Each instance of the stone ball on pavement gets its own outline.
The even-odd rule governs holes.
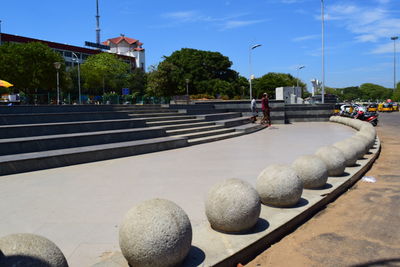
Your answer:
[[[326,164],[318,157],[314,155],[305,155],[298,158],[293,162],[292,166],[303,183],[303,187],[308,189],[319,188],[325,185],[327,181],[328,177],[328,173]]]
[[[261,209],[261,203],[260,198],[256,190],[247,182],[237,179],[227,179],[215,185],[209,190],[205,204],[205,209],[206,215],[210,224],[213,229],[224,232],[242,232],[248,230],[254,226],[258,221]]]
[[[316,155],[322,159],[325,163],[327,165],[328,173],[329,176],[339,176],[343,174],[346,166],[346,163],[344,154],[337,148],[333,146],[324,146],[317,150]]]
[[[351,142],[347,141],[349,140],[344,140],[339,142],[338,142],[333,145],[334,146],[340,150],[344,155],[345,156],[346,166],[351,167],[349,166],[354,166],[359,157],[359,153],[360,153],[359,149],[356,145]]]
[[[44,237],[37,235],[26,233],[19,233],[5,236],[0,239],[0,266],[13,266],[17,267],[30,266],[40,266],[63,267],[67,267],[68,264],[61,250],[51,241]]]
[[[186,213],[177,205],[172,201],[161,199],[152,199],[138,204],[128,211],[123,220],[119,232],[119,242],[122,253],[131,266],[174,266],[180,264],[186,257],[191,247],[192,237],[192,229],[190,221]]]
[[[274,164],[269,166],[262,171],[259,175],[257,179],[256,185],[256,189],[260,196],[262,204],[278,207],[291,207],[297,204],[301,198],[302,193],[303,189],[303,185],[302,181],[298,176],[294,169],[287,165]]]

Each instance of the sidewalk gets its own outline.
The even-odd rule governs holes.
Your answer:
[[[45,236],[57,244],[66,256],[70,266],[88,266],[97,262],[103,253],[119,250],[118,243],[118,225],[126,212],[135,204],[150,198],[164,198],[174,201],[187,212],[193,225],[199,224],[205,220],[204,209],[204,197],[209,188],[220,180],[236,177],[245,180],[254,185],[257,176],[268,165],[274,163],[290,163],[300,156],[306,154],[312,154],[320,147],[349,137],[354,131],[348,127],[331,123],[300,123],[291,125],[278,125],[249,135],[191,147],[87,164],[0,177],[0,211],[2,215],[0,219],[0,236],[20,232],[34,233]]]
[[[295,231],[268,249],[247,265],[251,267],[260,266],[277,266],[281,267],[292,266],[400,266],[400,233],[399,229],[400,221],[399,209],[400,205],[400,166],[399,162],[400,154],[400,113],[384,114],[380,113],[380,124],[377,129],[382,146],[381,154],[366,176],[376,177],[377,183],[369,183],[360,181],[346,193]]]

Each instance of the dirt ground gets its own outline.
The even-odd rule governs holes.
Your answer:
[[[382,150],[379,157],[372,167],[365,175],[376,177],[377,183],[369,183],[360,180],[348,191],[293,232],[269,248],[245,266],[251,267],[258,266],[288,266],[292,267],[313,266],[400,266],[400,112],[385,114],[380,114],[380,121],[377,129],[382,145]]]

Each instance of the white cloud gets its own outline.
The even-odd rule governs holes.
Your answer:
[[[160,16],[172,20],[172,23],[166,24],[161,27],[168,25],[168,27],[175,26],[182,23],[188,23],[203,22],[212,23],[218,27],[222,30],[227,30],[242,27],[259,23],[266,21],[264,20],[246,20],[244,19],[238,20],[238,18],[250,15],[247,13],[236,14],[232,15],[223,17],[213,17],[204,15],[196,11],[179,11],[175,12],[165,13]]]
[[[369,53],[373,54],[380,54],[393,53],[394,51],[394,45],[392,40],[392,43],[383,44],[378,46]],[[397,42],[396,44],[396,50],[400,49],[399,48],[399,46]]]
[[[230,21],[226,21],[222,26],[222,30],[226,30],[235,28],[247,26],[260,23],[266,21],[264,20],[228,20]]]
[[[355,40],[361,42],[376,42],[384,38],[388,38],[393,35],[400,32],[400,19],[392,17],[391,12],[384,8],[380,7],[362,6],[351,4],[337,4],[335,5],[327,6],[327,10],[325,19],[334,23],[342,26],[355,35]],[[379,1],[387,3],[390,1]],[[320,19],[320,16],[316,16],[317,19]]]
[[[308,40],[313,40],[319,38],[320,38],[321,35],[317,34],[315,35],[309,35],[297,37],[292,40],[292,41],[297,42],[305,41]]]

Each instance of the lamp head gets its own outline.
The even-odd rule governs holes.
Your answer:
[[[396,36],[394,36],[390,38],[392,39],[390,40],[396,40],[400,37]]]
[[[250,48],[253,49],[254,49],[263,45],[259,44],[255,44],[257,45],[254,45]]]
[[[55,61],[54,66],[58,71],[60,69],[61,65],[61,63],[60,62],[56,62]]]

